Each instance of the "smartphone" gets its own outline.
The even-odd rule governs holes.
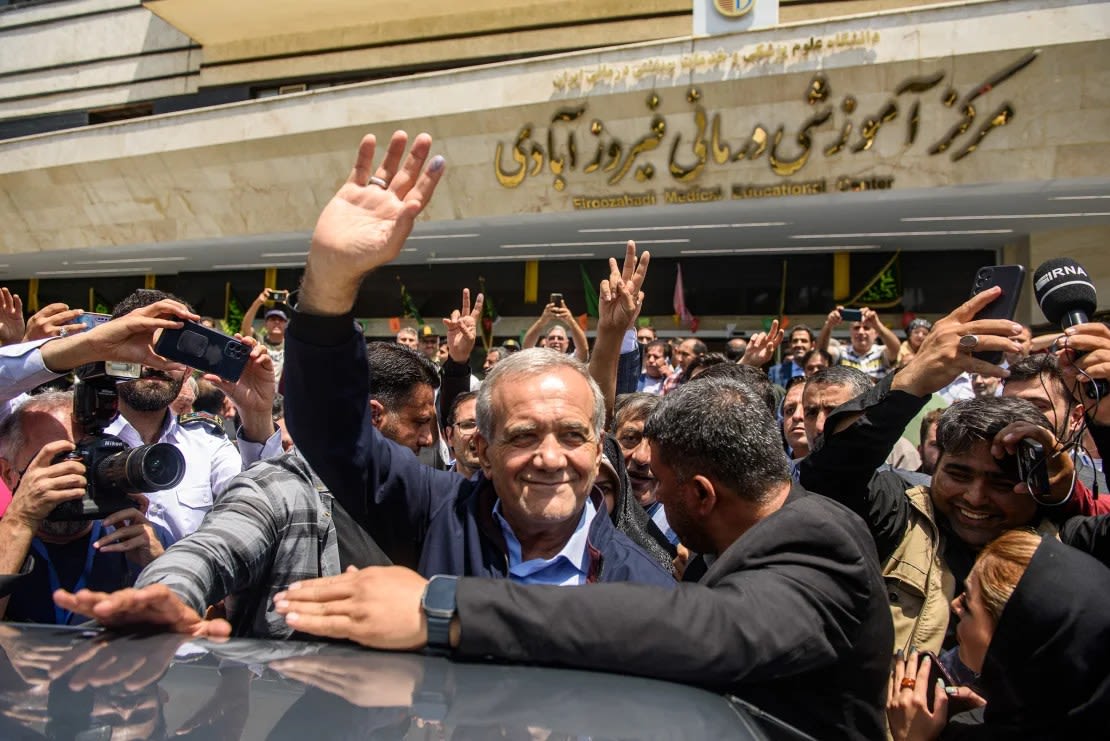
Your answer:
[[[75,322],[84,325],[86,330],[90,330],[103,323],[112,319],[111,315],[92,312],[86,312],[76,318]]]
[[[563,306],[563,294],[559,293],[551,293],[549,303],[559,306]]]
[[[235,338],[191,321],[185,321],[184,326],[178,329],[164,329],[155,346],[155,352],[164,357],[184,364],[201,371],[217,375],[228,381],[238,381],[249,358],[250,348]]]
[[[927,707],[932,710],[935,697],[936,685],[938,679],[942,680],[945,687],[956,686],[957,683],[935,653],[931,652],[924,652],[920,655],[923,659],[926,655],[930,660],[930,673],[927,694]]]
[[[862,321],[862,310],[860,309],[843,308],[838,310],[843,320],[853,322]]]
[[[282,290],[270,289],[269,296],[270,300],[276,303],[287,303],[291,292],[287,290]]]
[[[1016,312],[1025,278],[1025,268],[1021,265],[996,265],[980,268],[974,279],[971,297],[995,286],[1002,286],[1002,294],[973,317],[973,321],[983,319],[999,319],[1012,320]],[[996,365],[1002,361],[1003,354],[1000,350],[992,352],[975,352],[972,356]]]

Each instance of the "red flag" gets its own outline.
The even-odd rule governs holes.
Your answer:
[[[684,290],[681,265],[677,265],[677,271],[673,299],[673,308],[677,319],[682,326],[690,327],[696,333],[696,319],[692,314],[686,305],[684,295]]]

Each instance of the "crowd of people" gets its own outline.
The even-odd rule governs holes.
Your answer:
[[[196,373],[153,352],[155,334],[200,319],[185,302],[154,290],[140,290],[117,305],[112,320],[88,329],[68,306],[50,305],[25,322],[19,298],[0,288],[0,476],[13,494],[0,523],[0,611],[7,620],[68,625],[93,619],[110,629],[293,640],[332,638],[381,649],[434,651],[462,660],[529,662],[658,677],[734,694],[816,738],[1097,737],[1110,706],[1110,512],[1101,460],[1110,447],[1110,408],[1095,382],[1110,377],[1110,328],[1093,321],[1036,342],[1017,321],[975,318],[1001,291],[981,292],[935,323],[914,319],[903,342],[871,309],[834,308],[818,331],[796,324],[732,339],[716,354],[695,336],[667,342],[638,320],[651,256],[630,243],[599,284],[599,313],[593,345],[557,294],[522,339],[491,347],[479,368],[475,349],[484,298],[466,290],[442,329],[401,330],[391,342],[367,342],[351,314],[361,285],[396,257],[446,168],[427,135],[395,133],[379,161],[375,137],[362,140],[349,178],[319,216],[295,306],[268,309],[256,334],[253,319],[273,297],[268,289],[252,304],[238,336],[251,355],[237,382]],[[132,446],[169,443],[187,463],[178,484],[143,494],[101,519],[60,519],[58,505],[93,498],[98,473],[72,452],[86,433],[74,413],[74,393],[50,386],[73,369],[104,361],[140,363],[141,376],[117,382],[119,414],[99,431]],[[850,321],[850,341],[837,348],[831,334]],[[971,351],[1004,352],[996,366]]]

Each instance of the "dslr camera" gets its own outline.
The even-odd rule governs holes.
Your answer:
[[[74,413],[83,434],[75,449],[55,457],[54,464],[66,460],[80,460],[86,467],[86,491],[81,500],[68,501],[56,506],[47,517],[53,521],[96,520],[133,506],[134,502],[128,495],[134,493],[147,493],[171,488],[180,482],[185,472],[185,459],[178,449],[167,443],[130,447],[118,437],[104,433],[104,428],[118,416],[117,377],[108,373],[104,361],[79,367],[75,372],[74,397]]]

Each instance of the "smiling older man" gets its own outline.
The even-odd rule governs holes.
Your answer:
[[[557,351],[536,349],[515,354],[493,366],[479,392],[474,443],[481,471],[475,479],[425,468],[410,452],[383,438],[370,421],[370,385],[363,339],[353,326],[352,312],[361,282],[370,272],[394,259],[443,172],[443,158],[435,157],[424,168],[432,141],[425,135],[418,136],[402,166],[408,136],[398,131],[377,171],[372,168],[376,140],[364,138],[351,177],[323,211],[314,233],[298,307],[290,323],[286,372],[287,422],[301,452],[348,512],[393,557],[392,544],[405,544],[417,553],[420,573],[495,576],[526,583],[574,585],[597,581],[634,581],[673,586],[673,577],[611,524],[594,484],[600,462],[604,402],[585,365]],[[638,307],[636,301],[650,257],[636,258],[631,246],[623,273],[616,271],[605,285],[598,332],[624,332]],[[364,224],[374,224],[373,235],[359,231]]]

